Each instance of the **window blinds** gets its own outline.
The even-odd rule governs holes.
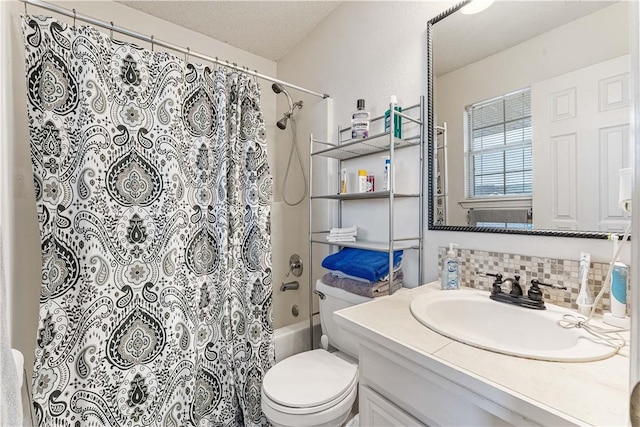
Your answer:
[[[531,99],[530,88],[512,93],[466,107],[467,141],[467,162],[466,189],[468,198],[483,197],[493,197],[532,194],[532,165],[531,144],[532,140],[531,123]]]

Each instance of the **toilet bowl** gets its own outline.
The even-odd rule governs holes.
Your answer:
[[[345,308],[371,300],[372,299],[349,293],[341,289],[328,286],[318,280],[316,284],[316,289],[320,296],[320,314],[323,333],[327,335],[330,345],[341,351],[330,352],[326,349],[316,349],[294,355],[278,363],[267,372],[263,380],[262,391],[262,410],[271,424],[277,427],[340,427],[346,422],[357,396],[358,386],[358,372],[357,361],[358,341],[356,337],[339,328],[333,320],[333,312]]]
[[[343,425],[350,413],[356,398],[358,381],[357,366],[323,349],[319,349],[295,355],[279,363],[267,372],[263,381],[262,396],[262,408],[265,415],[274,426],[289,427],[310,427],[315,426],[338,427]]]

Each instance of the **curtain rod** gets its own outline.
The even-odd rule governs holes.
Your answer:
[[[144,34],[133,31],[123,27],[116,26],[111,22],[105,22],[83,14],[76,13],[75,9],[71,10],[40,0],[21,0],[25,5],[25,13],[27,4],[38,7],[73,18],[75,25],[75,20],[79,20],[115,32],[122,34],[150,43],[152,46],[157,45],[179,52],[184,53],[187,57],[192,56],[237,70],[249,75],[272,82],[325,99],[331,97],[327,94],[324,94],[269,76],[253,71],[246,67],[239,66],[235,63],[230,63],[227,61],[212,57],[193,51],[188,47],[185,48],[168,42],[157,39],[152,35],[148,36]]]

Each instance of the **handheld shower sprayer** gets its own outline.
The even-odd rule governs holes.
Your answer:
[[[304,200],[308,193],[307,183],[307,178],[304,169],[304,165],[297,141],[297,124],[293,113],[296,108],[300,109],[304,106],[302,99],[294,103],[291,97],[281,84],[277,83],[272,83],[272,90],[277,94],[284,93],[287,97],[289,108],[282,118],[275,123],[280,130],[286,130],[288,119],[291,119],[291,127],[292,141],[287,164],[284,176],[284,182],[282,186],[282,196],[284,203],[290,206],[295,206],[299,204]],[[297,156],[303,182],[303,193],[297,201],[293,202],[289,201],[285,191],[289,175],[292,160],[294,153]]]
[[[273,83],[272,88],[273,91],[277,94],[283,93],[286,95],[288,102],[289,106],[289,110],[292,110],[293,106],[293,102],[291,97],[287,91],[285,90],[283,86],[277,83]]]

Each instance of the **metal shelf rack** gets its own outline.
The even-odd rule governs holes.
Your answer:
[[[389,104],[390,123],[394,123],[396,115],[402,117],[404,134],[406,125],[414,127],[409,138],[395,138],[392,125],[390,131],[381,132],[362,139],[345,138],[345,135],[351,136],[350,127],[337,129],[337,144],[317,140],[310,134],[309,149],[311,157],[323,157],[338,160],[338,171],[341,171],[342,161],[387,152],[390,160],[389,179],[389,190],[361,193],[346,193],[313,195],[313,161],[310,161],[309,184],[309,255],[310,259],[309,276],[309,304],[310,321],[312,326],[313,306],[313,289],[315,282],[313,275],[313,245],[331,245],[336,248],[347,247],[389,252],[389,266],[393,266],[393,250],[418,250],[418,283],[422,284],[423,220],[424,216],[423,187],[425,132],[424,128],[425,106],[424,97],[420,97],[419,103],[405,108],[400,112],[395,110],[396,104]],[[388,200],[388,238],[383,241],[373,241],[359,240],[355,242],[327,242],[326,237],[330,230],[317,231],[313,229],[313,202],[319,200],[330,200],[337,201],[337,226],[342,228],[342,204],[357,200],[371,200],[374,199]],[[418,192],[396,192],[394,179],[395,159],[395,151],[412,148],[419,152],[420,183]],[[416,198],[419,204],[418,215],[417,234],[409,237],[397,238],[394,233],[394,201],[403,198]],[[371,119],[371,123],[384,119],[384,115]],[[393,277],[389,274],[389,287],[392,294],[391,284]],[[339,184],[340,178],[338,172],[336,179]]]

